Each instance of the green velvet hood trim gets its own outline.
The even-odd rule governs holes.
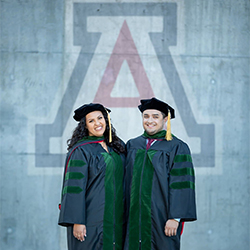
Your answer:
[[[146,131],[144,131],[143,136],[147,138],[155,139],[160,138],[165,138],[166,132],[167,131],[163,130],[162,131],[155,133],[157,134],[152,135],[148,135]]]
[[[91,136],[87,136],[77,142],[78,143],[84,141],[97,141],[104,140],[104,136],[100,137]]]

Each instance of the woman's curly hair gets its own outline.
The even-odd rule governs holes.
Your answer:
[[[103,114],[106,124],[106,128],[104,134],[104,139],[106,144],[112,148],[117,153],[125,153],[125,148],[123,144],[124,144],[121,140],[116,134],[116,132],[115,128],[114,128],[111,123],[112,141],[110,144],[109,139],[109,126],[107,114]],[[86,126],[86,117],[83,117],[78,124],[73,133],[71,139],[67,140],[67,144],[68,146],[67,150],[69,150],[80,140],[90,135]]]

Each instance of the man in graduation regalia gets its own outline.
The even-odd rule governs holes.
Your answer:
[[[196,221],[195,186],[195,179],[193,166],[189,148],[185,143],[170,133],[170,119],[175,117],[174,113],[174,109],[167,104],[155,98],[141,100],[141,105],[137,106],[142,113],[144,133],[140,136],[127,142],[126,176],[125,177],[126,189],[127,229],[124,250],[180,250],[180,236],[182,232],[184,221]],[[167,121],[167,131],[163,129]]]

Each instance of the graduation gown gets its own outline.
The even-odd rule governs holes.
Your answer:
[[[67,227],[68,250],[109,250],[113,249],[118,250],[122,250],[123,238],[123,177],[125,158],[123,154],[118,154],[109,147],[109,153],[108,154],[98,142],[102,142],[104,138],[88,137],[80,141],[68,152],[66,159],[63,182],[61,206],[58,225]],[[73,224],[86,224],[87,236],[83,242],[80,241],[73,236]]]
[[[173,140],[168,142],[165,138],[166,131],[161,131],[153,136],[155,139],[151,146],[147,145],[149,137],[145,131],[143,135],[128,141],[127,145],[126,172],[125,180],[126,186],[126,197],[127,229],[124,250],[175,250],[180,249],[180,235],[183,228],[183,222],[196,220],[195,183],[194,171],[190,151],[186,143],[173,136]],[[181,219],[178,227],[176,236],[167,237],[164,232],[165,223],[169,219]]]

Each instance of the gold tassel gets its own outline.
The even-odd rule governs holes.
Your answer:
[[[171,125],[170,121],[171,117],[170,110],[168,110],[168,114],[167,127],[166,136],[165,137],[167,141],[171,141],[172,139],[171,129]]]
[[[108,118],[109,130],[109,143],[113,142],[112,141],[112,133],[111,124],[110,115],[108,111],[106,110]]]

